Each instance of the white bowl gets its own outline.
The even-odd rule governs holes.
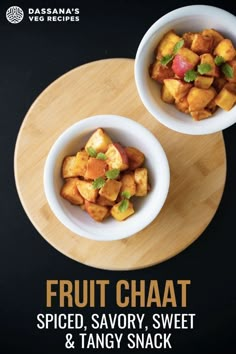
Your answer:
[[[146,33],[141,41],[136,54],[135,63],[135,79],[138,92],[143,103],[149,112],[160,122],[164,125],[178,132],[195,135],[199,135],[212,133],[223,130],[236,122],[236,106],[227,112],[219,108],[212,117],[199,121],[194,121],[190,116],[179,111],[172,105],[163,102],[160,97],[160,85],[150,78],[148,70],[150,65],[154,59],[154,51],[162,36],[172,28],[179,34],[190,31],[200,31],[206,28],[214,28],[226,37],[230,39],[236,44],[236,17],[222,9],[211,6],[203,5],[193,5],[177,9],[165,15],[155,22]]]
[[[160,211],[166,199],[168,193],[170,176],[168,162],[164,151],[157,139],[153,134],[140,124],[130,119],[119,116],[111,115],[99,115],[84,119],[68,128],[55,142],[50,151],[46,160],[44,171],[44,188],[47,199],[51,209],[60,222],[73,232],[81,236],[100,241],[118,240],[132,235],[143,229],[154,220]],[[60,189],[63,183],[61,175],[61,167],[63,159],[66,155],[70,155],[74,154],[83,147],[91,134],[99,127],[104,128],[114,141],[120,143],[125,146],[133,146],[139,149],[144,153],[146,158],[145,165],[149,171],[149,177],[151,185],[151,190],[146,197],[138,198],[134,202],[136,212],[125,221],[119,222],[111,217],[100,223],[95,221],[84,211],[79,207],[72,205],[60,196]]]

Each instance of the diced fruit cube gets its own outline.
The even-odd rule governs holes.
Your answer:
[[[128,192],[130,195],[131,196],[135,195],[136,191],[136,185],[134,177],[134,173],[130,172],[132,173],[123,174],[120,181],[122,185],[121,184],[120,195],[123,192]]]
[[[91,179],[95,180],[97,178],[106,176],[105,175],[106,170],[107,172],[108,166],[106,162],[107,161],[102,160],[92,157],[91,156],[88,160],[88,162],[86,171],[85,175],[85,179]]]
[[[211,53],[213,49],[214,40],[212,36],[210,36],[204,35],[200,33],[196,33],[193,38],[193,40],[191,46],[191,50],[196,53],[199,54],[207,53]]]
[[[105,183],[105,185],[99,190],[99,194],[109,200],[114,201],[116,200],[118,195],[120,191],[121,186],[121,182],[120,181],[108,179]]]
[[[197,76],[197,77],[194,82],[194,86],[199,88],[206,89],[210,88],[211,84],[212,85],[214,78],[211,76]]]
[[[219,32],[214,29],[206,29],[202,31],[202,35],[207,36],[211,36],[213,39],[213,48],[215,48],[219,42],[223,40],[224,38]]]
[[[115,202],[108,199],[103,196],[99,195],[97,199],[96,203],[103,206],[112,206],[116,203]]]
[[[113,144],[109,144],[108,148],[105,154],[107,158],[106,161],[109,167],[109,169],[118,169],[121,171],[122,171],[128,168],[128,157],[126,152],[124,148],[118,143],[111,143]]]
[[[87,152],[84,150],[80,151],[76,154],[76,164],[77,168],[78,176],[80,176],[84,177],[87,167],[88,160],[89,156]]]
[[[125,147],[125,151],[128,157],[128,161],[129,167],[130,170],[134,170],[135,168],[139,167],[144,163],[145,157],[143,153],[141,151],[134,147]]]
[[[180,41],[181,37],[180,37],[172,30],[171,30],[165,34],[159,43],[159,44],[156,51],[156,55],[158,59],[160,59],[165,56],[167,55],[171,55],[173,52],[174,47],[177,42]]]
[[[233,107],[236,102],[236,84],[232,83],[229,83],[225,85],[216,97],[215,100],[216,104],[223,109],[227,111],[228,111]]]
[[[146,168],[137,168],[134,172],[134,177],[136,185],[136,191],[135,196],[143,196],[147,195],[148,189],[148,172]]]
[[[65,178],[75,177],[82,176],[84,175],[86,168],[88,157],[87,153],[85,151],[81,151],[76,154],[76,156],[66,156],[63,161],[62,166],[62,177]]]
[[[134,210],[133,205],[129,200],[128,203],[128,208],[124,211],[120,211],[119,208],[122,202],[121,200],[120,202],[116,204],[111,208],[110,212],[113,217],[118,221],[122,221],[126,219],[133,214],[134,214]]]
[[[79,192],[83,198],[91,202],[95,202],[98,194],[98,190],[93,188],[92,182],[87,181],[83,180],[78,180],[77,183],[77,187],[79,191]]]
[[[190,48],[194,37],[195,33],[191,32],[188,32],[184,33],[182,38],[184,39],[184,45],[186,48]]]
[[[109,214],[109,210],[106,206],[102,206],[94,203],[88,202],[90,201],[85,200],[85,208],[89,215],[96,221],[100,222],[104,220]]]
[[[161,99],[165,102],[170,104],[174,103],[175,100],[174,97],[173,97],[165,84],[163,84],[161,88]]]
[[[173,60],[172,68],[174,72],[179,78],[183,78],[186,72],[189,70],[193,69],[198,63],[200,59],[198,55],[188,48],[182,47],[182,49],[181,47]]]
[[[100,152],[106,152],[108,145],[112,143],[112,141],[110,137],[108,135],[102,128],[98,128],[91,136],[87,142],[85,146],[85,149],[87,152],[88,148],[93,148],[97,153]]]
[[[175,75],[171,67],[171,65],[162,65],[160,61],[156,60],[150,67],[150,74],[151,78],[161,83],[162,83],[164,79],[169,78],[171,78]]]
[[[66,180],[61,189],[60,194],[63,198],[67,200],[71,203],[76,205],[80,205],[83,204],[84,201],[77,188],[77,184],[78,178],[70,178]]]
[[[164,85],[166,86],[170,93],[175,99],[175,100],[179,100],[187,94],[192,87],[192,83],[188,83],[178,79],[165,79],[164,81]]]
[[[214,57],[209,53],[205,53],[207,54],[202,54],[200,57],[200,64],[209,64],[211,68],[212,69],[205,74],[207,76],[219,77],[220,73],[219,71],[219,67],[215,64],[214,59]]]
[[[187,100],[187,96],[185,96],[179,100],[175,101],[176,108],[180,111],[187,114],[189,113],[189,105]]]
[[[213,114],[209,111],[210,110],[205,109],[198,111],[194,111],[190,112],[191,115],[193,119],[198,121],[209,117]]]
[[[62,166],[62,177],[65,178],[76,177],[78,176],[77,172],[75,168],[76,157],[74,156],[66,156],[63,161]]]
[[[203,89],[195,87],[193,87],[189,92],[187,98],[189,105],[189,110],[190,112],[195,111],[200,111],[205,108],[210,101],[216,96],[216,92],[214,88],[212,87],[211,87],[208,89]]]
[[[233,60],[236,54],[236,51],[231,40],[229,39],[223,39],[223,40],[219,42],[214,51],[214,55],[220,56],[224,58],[225,61],[229,61]]]
[[[232,60],[227,63],[232,67],[233,71],[233,76],[232,78],[228,78],[226,79],[230,82],[236,83],[236,59],[234,60]]]

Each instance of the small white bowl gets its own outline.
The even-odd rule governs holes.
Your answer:
[[[194,121],[190,116],[179,111],[172,105],[163,102],[160,97],[160,85],[149,77],[149,67],[154,59],[154,51],[158,43],[164,34],[172,29],[180,34],[187,32],[201,31],[207,28],[214,28],[225,36],[233,41],[234,45],[236,44],[236,17],[222,9],[206,5],[193,5],[177,9],[165,15],[155,22],[146,33],[141,41],[136,54],[135,63],[135,79],[138,92],[143,103],[149,112],[160,122],[164,125],[178,132],[195,135],[199,135],[212,133],[223,130],[236,122],[236,106],[227,112],[219,108],[212,117],[199,121]]]
[[[168,193],[170,177],[168,162],[164,151],[157,139],[153,134],[140,124],[130,119],[119,116],[111,115],[99,115],[84,119],[73,125],[63,132],[55,142],[50,151],[46,160],[44,171],[44,189],[50,208],[61,223],[74,233],[87,238],[100,241],[108,241],[121,239],[132,235],[143,229],[153,221],[160,211],[166,199]],[[99,127],[104,128],[111,137],[114,142],[119,142],[125,146],[133,146],[139,149],[144,153],[146,158],[145,165],[149,171],[149,177],[151,185],[151,190],[146,197],[140,198],[136,198],[134,204],[136,212],[126,220],[119,222],[111,217],[107,218],[104,222],[96,222],[84,211],[80,207],[72,205],[60,196],[60,189],[63,183],[61,175],[61,167],[63,159],[66,155],[70,155],[74,154],[81,149],[94,131]]]

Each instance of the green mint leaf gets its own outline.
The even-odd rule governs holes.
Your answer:
[[[99,177],[93,181],[92,185],[93,189],[98,189],[102,188],[105,184],[105,180],[101,177]]]
[[[174,56],[169,54],[163,57],[162,58],[160,61],[162,65],[166,65],[172,60]]]
[[[233,69],[228,63],[226,63],[222,65],[221,70],[226,77],[229,78],[233,78],[234,74]]]
[[[184,43],[184,39],[182,39],[176,43],[174,47],[173,52],[174,54],[178,54],[176,53],[180,50],[179,49],[183,47]]]
[[[199,74],[203,75],[209,72],[209,70],[210,72],[212,68],[210,64],[206,63],[201,63],[203,64],[199,64],[197,68],[197,69],[199,73]]]
[[[127,199],[123,199],[120,203],[119,207],[118,208],[119,211],[122,212],[126,211],[128,209],[129,205],[129,201]]]
[[[88,156],[95,157],[97,156],[97,154],[96,150],[92,147],[88,147],[87,149],[87,153],[90,155]]]
[[[225,61],[225,59],[221,56],[216,56],[214,59],[215,64],[218,66],[222,65]]]
[[[106,160],[107,158],[105,154],[101,152],[99,152],[96,157],[98,159],[102,160]]]
[[[184,81],[187,82],[191,82],[195,80],[198,75],[196,71],[192,70],[188,70],[185,74],[184,77]]]
[[[121,194],[121,196],[127,199],[130,199],[131,195],[129,191],[123,191]]]
[[[119,176],[120,172],[120,170],[118,169],[111,169],[113,170],[108,170],[106,173],[106,177],[109,179],[115,179]]]

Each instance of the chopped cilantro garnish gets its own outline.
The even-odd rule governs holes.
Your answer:
[[[227,63],[226,63],[222,65],[221,70],[227,78],[233,78],[234,72],[233,73],[233,68]]]
[[[131,195],[129,191],[123,191],[121,194],[121,196],[127,199],[130,199]]]
[[[214,59],[215,64],[218,66],[222,65],[225,61],[225,59],[221,56],[216,56]]]
[[[166,65],[172,60],[174,56],[169,54],[163,57],[162,58],[160,61],[162,65]]]
[[[129,206],[129,201],[127,199],[123,199],[120,203],[119,207],[118,208],[120,212],[123,212],[127,210]]]
[[[199,73],[199,74],[203,75],[209,72],[209,70],[210,72],[212,68],[210,64],[206,63],[201,63],[203,64],[199,64],[197,68],[197,69]]]
[[[97,156],[97,154],[96,150],[92,147],[88,147],[87,149],[87,153],[90,155],[88,156],[95,157]]]
[[[176,43],[174,47],[173,52],[174,54],[178,54],[176,53],[180,50],[179,49],[183,47],[184,43],[184,39],[182,39]]]
[[[105,184],[105,180],[101,177],[98,177],[98,178],[94,180],[92,184],[93,188],[94,189],[98,189],[102,188]]]
[[[102,160],[106,160],[107,158],[105,154],[101,152],[99,152],[96,157],[98,159]]]
[[[184,81],[187,82],[191,82],[195,80],[198,75],[196,71],[192,70],[188,70],[185,74],[184,77]]]
[[[118,169],[111,169],[113,170],[108,170],[106,173],[106,177],[109,179],[115,179],[119,176],[120,172],[120,170]]]

